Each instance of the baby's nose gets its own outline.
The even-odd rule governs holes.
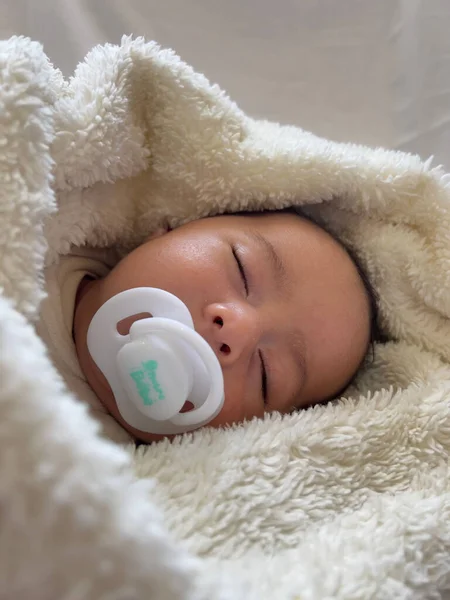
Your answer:
[[[257,343],[259,338],[258,326],[256,314],[252,308],[243,308],[233,305],[213,304],[208,307],[206,312],[208,321],[209,341],[217,355],[222,366],[230,365],[252,351]]]

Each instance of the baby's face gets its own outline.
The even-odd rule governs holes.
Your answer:
[[[284,413],[329,399],[339,393],[353,376],[365,354],[369,340],[370,319],[368,298],[354,264],[340,245],[321,229],[296,215],[281,213],[265,214],[254,216],[222,216],[195,221],[145,243],[122,260],[105,279],[92,283],[81,296],[76,312],[74,328],[80,364],[94,390],[110,411],[124,427],[143,441],[153,441],[161,437],[131,429],[121,418],[109,387],[89,356],[86,345],[86,332],[93,315],[104,302],[119,292],[135,287],[148,286],[167,290],[181,299],[191,312],[196,329],[214,349],[222,367],[225,386],[225,402],[222,411],[209,425],[215,427],[263,416],[265,412],[277,411]]]

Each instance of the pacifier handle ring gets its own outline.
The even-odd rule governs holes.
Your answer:
[[[201,406],[185,413],[179,413],[170,418],[171,423],[181,426],[190,426],[211,419],[211,415],[217,413],[223,403],[223,373],[217,357],[209,344],[194,330],[176,321],[170,319],[153,317],[152,319],[145,319],[134,322],[130,329],[130,336],[131,340],[153,333],[166,334],[183,339],[202,359],[210,378],[210,390],[208,396]]]

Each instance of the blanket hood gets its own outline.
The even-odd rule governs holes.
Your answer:
[[[49,227],[50,260],[73,244],[118,245],[126,249],[136,246],[157,230],[209,215],[247,210],[277,209],[295,205],[328,228],[359,256],[379,296],[379,326],[390,339],[430,351],[448,364],[450,360],[450,312],[449,177],[439,168],[408,154],[330,142],[294,127],[253,120],[244,114],[221,90],[182,62],[174,53],[139,39],[124,38],[121,46],[96,47],[81,64],[55,107],[56,138],[51,151],[56,164],[55,185],[59,200],[59,214],[54,227]],[[400,369],[383,369],[379,384],[405,386],[408,378],[392,376]],[[381,368],[377,362],[371,368]]]
[[[299,129],[250,119],[223,93],[170,52],[144,40],[125,37],[120,45],[95,47],[68,82],[49,64],[39,46],[19,37],[0,45],[1,79],[15,95],[6,95],[0,86],[0,102],[13,101],[0,119],[10,151],[0,153],[3,195],[2,253],[21,259],[0,265],[0,349],[7,341],[12,350],[0,358],[0,411],[7,428],[0,429],[0,480],[9,528],[1,528],[0,551],[10,567],[3,597],[66,598],[79,597],[106,600],[114,590],[118,598],[215,599],[436,598],[450,587],[450,499],[448,463],[450,452],[449,207],[450,185],[444,172],[416,156],[327,141]],[[68,394],[31,327],[41,297],[45,226],[46,264],[50,264],[73,245],[116,246],[126,253],[159,229],[205,216],[247,210],[276,209],[296,205],[327,227],[358,254],[379,296],[380,326],[390,341],[377,347],[375,357],[341,401],[284,417],[275,415],[222,431],[202,430],[179,440],[126,451],[102,440],[80,404]],[[30,531],[49,550],[44,554],[28,541]],[[32,152],[25,154],[20,139],[37,142]],[[25,227],[30,239],[16,233]]]

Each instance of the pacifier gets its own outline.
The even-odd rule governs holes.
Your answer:
[[[169,292],[154,288],[144,287],[127,290],[112,297],[95,313],[87,331],[87,346],[92,358],[109,383],[122,418],[132,427],[145,432],[157,434],[179,434],[194,430],[207,424],[221,411],[224,401],[224,386],[222,369],[216,355],[205,339],[196,332],[190,312],[181,300]],[[116,326],[123,320],[138,313],[150,313],[152,317],[134,321],[127,335],[121,335]],[[187,400],[194,406],[189,412],[181,412]]]

